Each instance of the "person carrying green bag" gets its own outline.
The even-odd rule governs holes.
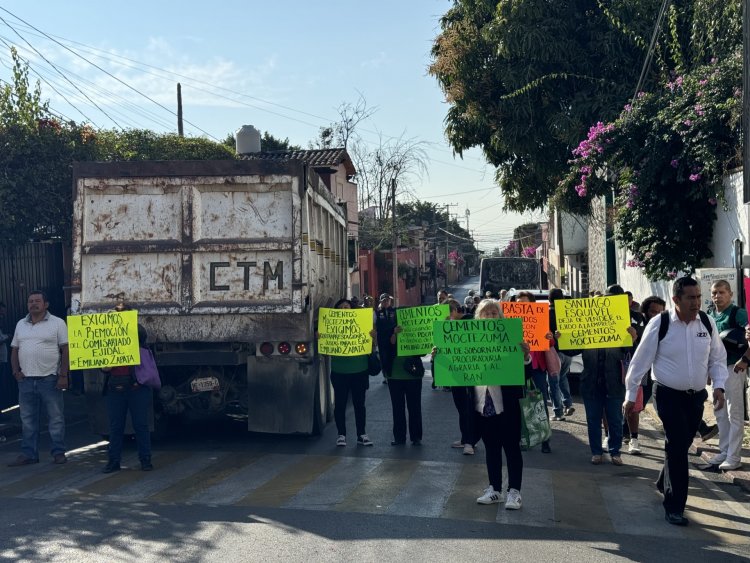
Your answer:
[[[540,390],[538,390],[532,379],[527,379],[526,395],[519,400],[522,414],[521,443],[521,448],[527,450],[540,444],[547,444],[547,449],[549,452],[549,447],[548,442],[551,436],[551,430],[544,397]]]

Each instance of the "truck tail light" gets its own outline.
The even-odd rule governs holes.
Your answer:
[[[265,356],[269,356],[273,354],[273,346],[271,343],[267,342],[263,342],[260,347],[260,349],[261,353]]]
[[[291,345],[287,342],[280,342],[278,346],[278,350],[280,354],[285,355],[289,354],[291,350]]]
[[[306,343],[301,342],[296,344],[295,349],[295,350],[298,355],[306,355],[308,351],[308,347]]]

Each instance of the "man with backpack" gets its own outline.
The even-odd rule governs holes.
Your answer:
[[[724,386],[727,379],[726,353],[713,320],[700,310],[701,296],[699,283],[690,277],[681,277],[674,282],[672,293],[675,310],[663,313],[653,319],[646,327],[630,363],[626,379],[626,397],[623,407],[626,418],[633,411],[638,387],[647,371],[651,369],[655,387],[656,408],[665,432],[665,447],[664,464],[656,484],[664,499],[665,519],[670,524],[684,526],[689,523],[684,514],[688,493],[688,451],[702,418],[704,402],[707,398],[706,383],[709,376],[713,384],[714,411],[719,412],[724,406]]]
[[[719,446],[720,452],[709,460],[711,464],[716,465],[722,470],[735,470],[741,466],[741,454],[744,424],[744,373],[750,361],[743,353],[748,348],[744,336],[744,328],[748,323],[748,312],[732,303],[733,292],[727,280],[718,280],[711,286],[711,296],[714,307],[708,314],[713,318],[724,344],[727,355],[728,377],[724,385],[726,407],[715,413],[719,430]]]

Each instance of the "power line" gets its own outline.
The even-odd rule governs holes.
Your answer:
[[[88,63],[129,89],[175,116],[178,114],[172,110],[135,88],[75,51],[52,37],[1,6],[0,10],[2,10],[46,37],[58,45],[62,47],[74,55]],[[188,120],[183,121],[218,142],[221,142],[217,138]],[[8,27],[13,27],[5,22]]]

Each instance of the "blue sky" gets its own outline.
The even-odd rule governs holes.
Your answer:
[[[126,3],[79,0],[68,2],[45,0],[0,0],[0,6],[119,78],[119,82],[2,10],[0,24],[0,79],[9,80],[8,48],[2,41],[16,45],[34,69],[50,83],[41,86],[53,109],[77,121],[91,121],[101,127],[143,127],[159,131],[176,130],[176,118],[157,104],[175,110],[175,82],[182,82],[186,134],[222,138],[245,123],[306,147],[320,128],[337,118],[336,108],[343,102],[355,102],[360,94],[378,111],[358,129],[365,142],[376,144],[379,137],[403,137],[427,143],[428,174],[412,184],[415,197],[440,204],[459,204],[449,210],[460,215],[465,227],[465,209],[470,211],[469,225],[481,249],[504,246],[512,236],[512,228],[524,222],[541,219],[541,214],[503,214],[499,188],[493,185],[494,170],[485,163],[479,150],[464,154],[464,159],[454,158],[442,131],[447,107],[436,81],[427,74],[430,47],[439,30],[439,18],[452,4],[446,0],[387,0],[364,2],[338,0],[257,2],[228,0],[216,3],[131,0]],[[39,53],[34,52],[8,25],[18,31]],[[41,54],[61,70],[58,74],[42,59]],[[71,82],[92,100],[86,99]]]

